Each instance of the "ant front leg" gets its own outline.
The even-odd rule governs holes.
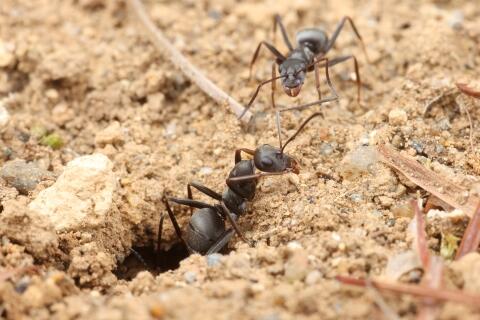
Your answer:
[[[227,186],[229,183],[236,182],[241,182],[254,180],[258,180],[263,177],[277,175],[282,175],[291,172],[290,170],[285,170],[287,171],[277,172],[262,172],[250,175],[248,175],[237,177],[232,177],[227,179],[226,182]]]
[[[282,78],[282,76],[279,76],[274,78],[262,81],[257,87],[255,91],[247,105],[244,109],[243,111],[238,118],[239,119],[241,119],[250,108],[258,95],[259,91],[260,91],[261,87],[273,81],[275,81],[280,78]]]
[[[245,148],[239,148],[241,149],[236,149],[235,154],[235,164],[236,164],[242,160],[241,156],[241,152],[243,152],[253,156],[255,154],[255,150],[253,150]]]
[[[251,79],[253,66],[259,54],[260,48],[261,50],[262,45],[266,47],[275,57],[276,59],[276,63],[280,64],[281,63],[286,59],[273,45],[265,41],[261,41],[258,45],[251,60],[249,70],[249,80]]]
[[[329,68],[330,64],[328,58],[325,57],[319,60],[315,59],[313,65],[316,71],[319,66],[317,65],[321,62],[325,62],[324,66],[325,68],[325,72],[327,84],[332,92],[332,96],[322,99],[321,98],[318,100],[313,102],[300,105],[291,107],[287,107],[280,110],[280,112],[305,109],[315,105],[320,105],[327,102],[338,100],[338,94],[331,81],[329,73]],[[319,90],[320,86],[319,72],[317,70],[315,73],[316,79],[315,79],[318,90]],[[322,94],[319,92],[319,97]]]

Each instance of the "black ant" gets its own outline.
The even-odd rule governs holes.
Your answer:
[[[288,54],[285,56],[269,42],[261,41],[255,51],[250,64],[250,72],[249,79],[251,78],[253,66],[258,56],[261,47],[264,46],[274,55],[276,59],[272,66],[272,78],[261,82],[257,87],[253,95],[239,119],[243,116],[252,105],[258,94],[261,87],[268,83],[272,82],[272,100],[274,104],[275,81],[281,79],[283,88],[286,94],[292,97],[296,97],[300,92],[306,76],[307,72],[315,71],[316,88],[319,96],[319,100],[309,103],[281,109],[280,112],[297,109],[297,110],[335,100],[338,98],[336,91],[332,85],[329,76],[328,68],[345,61],[352,59],[354,63],[357,87],[357,100],[360,104],[360,94],[361,82],[357,58],[353,55],[347,55],[329,59],[326,56],[335,43],[344,25],[348,21],[352,27],[355,34],[360,41],[362,48],[368,62],[369,61],[363,40],[354,24],[352,19],[347,16],[343,17],[332,35],[332,39],[328,39],[328,35],[322,30],[318,28],[308,28],[299,31],[296,36],[297,48],[293,47],[289,39],[285,28],[279,15],[275,15],[274,20],[274,38],[278,24],[282,34],[283,39],[289,50]],[[327,83],[334,96],[323,99],[320,91],[319,68],[325,67]],[[277,63],[280,76],[276,76],[276,65]]]
[[[279,134],[279,148],[264,144],[254,150],[243,148],[235,150],[235,164],[226,181],[227,187],[222,195],[203,185],[191,181],[187,186],[188,198],[164,198],[166,209],[178,237],[190,253],[209,254],[221,251],[227,244],[235,232],[240,236],[242,240],[252,245],[244,236],[237,225],[236,220],[246,211],[248,202],[253,200],[258,182],[261,177],[276,175],[281,175],[291,172],[298,174],[299,170],[298,161],[284,152],[285,147],[294,139],[310,120],[323,114],[319,112],[313,114],[304,121],[296,132],[282,145],[281,138]],[[181,229],[170,206],[169,201],[184,205],[197,209],[192,214],[184,237]],[[213,205],[194,200],[192,196],[192,187],[219,202]],[[157,249],[160,250],[164,215],[162,215],[159,225]],[[241,153],[243,152],[252,155],[254,159],[242,160]],[[224,220],[228,220],[233,228],[226,229]],[[279,131],[279,121],[276,127]],[[255,174],[256,170],[261,171]]]

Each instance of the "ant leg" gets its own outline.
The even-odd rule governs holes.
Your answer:
[[[320,77],[319,72],[318,68],[319,69],[317,62],[317,58],[314,58],[314,66],[315,78],[316,88],[318,95],[320,101],[322,99],[321,88]]]
[[[288,37],[288,35],[282,21],[281,17],[277,14],[276,14],[274,18],[274,24],[273,28],[274,42],[275,43],[276,28],[277,26],[278,25],[282,34],[282,35],[284,42],[287,46],[290,51],[293,51],[294,49]]]
[[[220,201],[222,200],[222,195],[207,187],[198,183],[194,182],[191,182],[187,184],[187,193],[188,199],[193,200],[193,198],[192,187],[193,187],[199,191],[214,199]],[[194,208],[190,207],[190,214],[193,214],[193,209]]]
[[[242,151],[248,154],[253,156],[255,154],[255,150],[253,150],[245,148],[240,148],[235,151],[235,164],[236,164],[242,160],[241,155],[241,153]]]
[[[236,223],[234,218],[233,218],[231,213],[224,203],[222,201],[221,203],[221,207],[224,213],[224,214],[227,218],[235,231],[243,241],[250,245],[249,246],[253,247],[253,243],[247,240]]]
[[[276,110],[275,100],[276,82],[276,65],[274,62],[272,65],[272,75],[271,79],[275,79],[271,82],[271,101],[273,109]]]
[[[280,117],[280,112],[278,111],[277,110],[275,114],[276,118],[276,121],[277,133],[279,141],[279,148],[282,149],[283,149],[282,142],[281,134]]]
[[[157,243],[156,248],[157,256],[160,252],[160,250],[162,238],[163,228],[164,218],[164,214],[162,213],[159,223],[157,238]],[[168,212],[168,209],[167,210]]]
[[[193,187],[199,191],[216,200],[221,201],[222,199],[222,195],[205,186],[195,182],[191,182],[187,185],[188,191],[189,199],[193,200],[191,187]]]
[[[325,53],[327,53],[333,46],[336,40],[344,26],[347,20],[349,22],[355,34],[359,40],[361,45],[362,50],[368,63],[372,63],[371,62],[367,53],[365,43],[364,45],[363,39],[359,33],[353,21],[349,16],[344,16],[336,28],[332,35],[331,39],[328,44]]]
[[[132,248],[130,248],[130,252],[142,263],[145,268],[148,268],[148,264],[146,262],[140,254],[140,253],[135,250]]]
[[[215,209],[215,207],[211,205],[207,204],[203,202],[190,199],[179,198],[175,198],[171,197],[172,198],[168,198],[168,200],[176,203],[182,205],[184,205],[196,208],[198,209],[207,208]]]
[[[206,253],[206,255],[211,255],[209,254],[217,253],[224,248],[227,243],[229,242],[232,237],[234,233],[234,229],[228,229],[223,232],[214,244],[210,247]]]
[[[261,41],[258,45],[251,60],[249,70],[249,80],[251,79],[253,66],[258,56],[260,50],[262,46],[262,43],[276,58],[276,62],[279,63],[283,62],[286,58],[271,44],[265,41]]]
[[[278,175],[282,175],[287,173],[291,171],[288,170],[287,171],[277,172],[260,172],[255,174],[229,178],[226,181],[227,185],[232,182],[249,181],[253,180],[257,180],[262,177],[269,176]]]
[[[275,78],[262,81],[257,87],[254,93],[246,107],[245,107],[243,111],[238,118],[239,119],[241,119],[244,115],[250,108],[255,100],[262,86],[276,80],[280,78],[282,78],[282,76],[279,76]]]
[[[355,73],[356,77],[357,91],[357,101],[360,105],[361,97],[361,88],[362,84],[360,75],[358,62],[356,57],[353,55],[345,55],[347,56],[342,56],[334,58],[328,61],[328,66],[331,67],[337,64],[344,62],[349,59],[352,59],[354,63]]]
[[[274,110],[276,111],[276,118],[277,134],[278,136],[280,149],[282,149],[282,140],[281,136],[280,119],[280,115],[278,111],[275,110],[277,110],[275,102],[275,101],[276,81],[272,81],[271,90],[271,101],[273,109]],[[272,65],[272,79],[276,79],[276,66],[274,62]]]
[[[171,208],[167,199],[165,198],[164,197],[164,202],[166,206],[169,217],[173,225],[177,236],[185,246],[189,252],[189,253],[193,253],[194,252],[186,242],[182,236],[182,233],[178,223]],[[173,201],[171,197],[170,200],[172,200]],[[163,222],[162,225],[163,227]]]

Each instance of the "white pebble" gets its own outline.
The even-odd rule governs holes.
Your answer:
[[[404,110],[400,109],[395,109],[391,110],[388,116],[389,120],[389,123],[392,125],[404,125],[407,121],[408,119],[407,114]]]

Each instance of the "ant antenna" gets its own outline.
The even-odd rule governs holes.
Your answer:
[[[145,268],[148,268],[148,265],[144,259],[140,254],[140,253],[135,250],[136,249],[131,248],[129,249],[132,254],[138,259],[136,260],[139,260]]]
[[[282,141],[281,135],[280,122],[280,113],[278,110],[276,113],[276,121],[277,131],[279,142],[279,147],[282,151],[281,153],[283,153]]]
[[[250,108],[255,100],[262,86],[276,80],[287,77],[285,76],[287,75],[281,75],[262,81],[257,87],[255,91],[250,100],[246,106],[243,111],[238,118],[239,119],[241,119]]]
[[[286,142],[283,146],[279,146],[282,154],[284,150],[287,145],[296,138],[296,137],[306,125],[309,122],[314,118],[318,116],[322,116],[323,118],[323,114],[322,112],[318,112],[313,114],[309,117],[301,124],[299,128]],[[279,123],[279,119],[277,122],[277,127],[280,132]],[[278,118],[278,111],[277,113],[277,120]]]

